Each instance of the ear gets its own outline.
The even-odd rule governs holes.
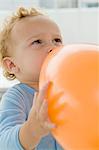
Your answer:
[[[16,65],[11,57],[6,57],[2,60],[4,61],[2,62],[4,67],[9,73],[14,74],[18,73],[19,71],[19,69]]]

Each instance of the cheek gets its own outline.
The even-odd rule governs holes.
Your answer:
[[[34,68],[33,67],[34,62],[32,58],[28,57],[28,55],[26,56],[25,57],[23,53],[23,56],[20,57],[20,56],[16,59],[16,63],[18,67],[19,67],[22,72],[26,72],[30,70],[30,68]]]
[[[43,57],[40,57],[35,60],[34,61],[34,66],[33,64],[34,68],[35,69],[37,70],[40,71],[43,63],[45,59],[44,55]]]
[[[31,50],[29,54],[29,50],[28,53],[23,53],[23,54],[18,56],[17,59],[17,63],[20,69],[24,71],[29,72],[32,70],[33,70],[38,73],[40,72],[41,68],[42,65],[47,55],[48,54],[44,51],[46,50],[40,50],[42,51],[38,51],[35,53],[32,51]]]

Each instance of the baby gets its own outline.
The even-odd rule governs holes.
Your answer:
[[[57,127],[49,120],[47,111],[48,109],[47,102],[45,99],[46,92],[49,84],[49,82],[44,85],[41,90],[39,87],[39,77],[42,64],[47,56],[53,49],[62,45],[62,39],[60,31],[56,23],[49,18],[49,17],[38,10],[34,8],[28,9],[22,7],[18,9],[15,15],[12,16],[6,23],[0,34],[0,56],[2,65],[4,69],[4,74],[8,79],[12,80],[16,78],[21,82],[7,90],[7,91],[3,96],[0,105],[0,150],[31,150],[35,149],[40,150],[62,150],[62,149],[52,136],[50,132],[52,128]]]

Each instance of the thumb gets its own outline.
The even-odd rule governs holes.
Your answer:
[[[38,92],[36,92],[34,93],[33,102],[33,107],[37,106],[36,105],[36,101],[38,94]]]

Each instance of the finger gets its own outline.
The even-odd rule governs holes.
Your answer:
[[[34,93],[33,102],[33,107],[37,106],[36,105],[36,101],[38,94],[37,92]]]
[[[48,117],[46,121],[50,126],[51,124],[51,128],[56,128],[58,126],[50,120],[49,117]],[[45,122],[45,124],[46,124],[46,123]]]
[[[46,100],[45,99],[40,109],[39,114],[39,120],[42,126],[46,129],[51,129],[56,127],[56,125],[50,121],[49,117],[48,116],[48,104]]]
[[[38,93],[36,92],[35,91],[33,99],[33,103],[32,107],[30,111],[31,114],[34,113],[36,114],[36,108],[35,104],[36,106],[36,101]]]
[[[43,126],[44,128],[49,130],[57,127],[56,126],[54,123],[49,122],[45,121],[47,122],[44,122]]]
[[[44,100],[42,104],[38,114],[39,115],[39,119],[42,123],[43,122],[48,118],[48,105],[47,100]]]
[[[47,92],[49,84],[49,82],[47,82],[42,88],[39,92],[39,93],[37,97],[36,106],[36,110],[37,108],[38,112],[42,104],[44,99],[45,99]]]

